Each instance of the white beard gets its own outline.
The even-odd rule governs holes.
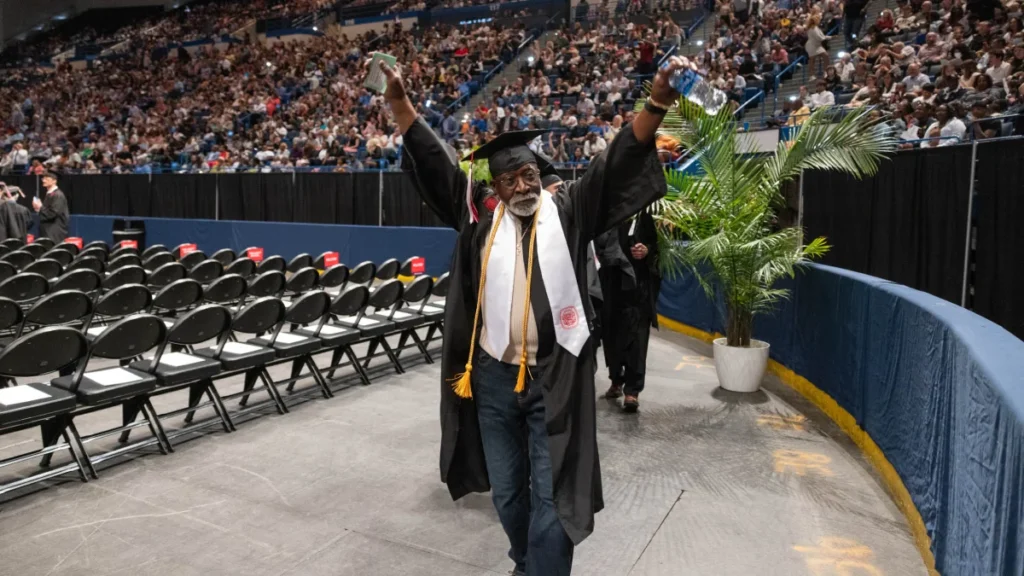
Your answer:
[[[540,194],[532,194],[526,195],[518,195],[513,197],[506,205],[509,211],[514,215],[525,218],[533,216],[540,204]]]

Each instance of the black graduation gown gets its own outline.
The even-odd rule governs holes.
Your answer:
[[[446,299],[441,369],[441,428],[440,473],[454,500],[472,492],[485,492],[490,490],[474,402],[457,397],[449,384],[456,374],[465,371],[480,276],[481,252],[494,215],[483,206],[487,191],[481,185],[474,188],[474,201],[481,220],[470,224],[466,202],[467,176],[459,169],[457,153],[439,139],[421,117],[404,134],[402,169],[411,173],[423,200],[445,224],[459,232],[450,268],[450,284]],[[556,508],[567,534],[577,545],[593,531],[595,513],[604,507],[597,447],[594,380],[595,360],[592,337],[577,357],[555,344],[546,355],[542,328],[539,359],[544,375],[544,396]],[[587,245],[596,235],[616,225],[666,193],[666,185],[653,141],[645,145],[637,141],[630,126],[626,126],[602,154],[595,158],[583,178],[566,184],[565,189],[554,196],[581,295],[587,295]],[[535,262],[532,306],[538,326],[552,321],[539,271],[539,262]],[[583,298],[588,320],[594,319],[589,298]]]
[[[57,243],[63,242],[68,235],[69,210],[67,200],[62,191],[56,189],[52,192],[46,194],[42,202],[42,206],[39,212],[40,220],[39,226],[40,230],[40,236],[48,238]]]

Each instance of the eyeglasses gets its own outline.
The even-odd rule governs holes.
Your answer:
[[[540,172],[535,169],[529,169],[520,173],[516,173],[501,175],[496,182],[504,188],[509,189],[515,188],[518,181],[522,181],[527,187],[534,187],[540,184]]]

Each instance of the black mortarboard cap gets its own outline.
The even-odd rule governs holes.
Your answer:
[[[488,160],[491,177],[496,177],[504,173],[515,170],[528,163],[532,162],[537,164],[542,176],[557,173],[550,161],[542,155],[533,152],[528,146],[531,141],[538,137],[548,133],[548,130],[523,130],[503,133],[482,146],[464,156],[463,160]]]

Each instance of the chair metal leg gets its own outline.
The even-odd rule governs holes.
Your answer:
[[[247,392],[240,399],[239,404],[242,408],[246,406],[250,394],[254,387],[257,376],[259,372],[258,368],[245,372],[243,392]]]
[[[87,472],[92,479],[98,479],[98,475],[91,461],[91,460],[76,426],[73,421],[73,418],[68,417],[67,429],[75,443],[75,448],[81,452],[83,462],[86,466]],[[65,434],[65,438],[67,438],[67,434]]]
[[[321,389],[324,398],[330,398],[334,396],[315,363],[310,355],[308,355],[303,358],[304,362],[311,372],[316,382]]]
[[[219,394],[213,385],[211,380],[205,380],[205,391],[207,395],[212,402],[215,410],[222,421],[222,424],[226,432],[230,433],[236,430]]]
[[[385,352],[389,359],[395,367],[396,373],[401,374],[405,373],[405,370],[398,359],[395,355],[391,347],[387,342],[385,337],[381,335],[380,340],[381,346],[384,348]]]
[[[277,405],[279,410],[282,414],[290,412],[281,394],[265,367],[260,369],[260,377]]]
[[[184,420],[185,424],[190,424],[193,420],[195,412],[195,407],[201,402],[205,389],[205,385],[201,382],[193,384],[189,388],[189,397],[188,406],[193,409],[188,412]]]
[[[399,358],[405,347],[408,339],[409,333],[409,329],[402,332],[397,348],[395,350],[395,354],[396,358]]]
[[[89,482],[89,477],[86,472],[87,468],[81,457],[75,448],[75,444],[72,439],[67,430],[68,419],[64,416],[60,425],[60,434],[64,439],[68,446],[68,450],[70,453],[77,466],[80,477],[83,482]],[[91,464],[89,466],[91,469]]]
[[[44,449],[53,446],[59,439],[63,431],[59,426],[60,422],[56,419],[45,421],[39,425],[42,439],[42,445]],[[39,465],[42,469],[49,467],[53,452],[42,455]]]
[[[288,393],[292,392],[297,382],[297,379],[301,373],[301,370],[304,362],[301,358],[293,361],[292,365],[291,374],[291,381],[288,385],[286,389]]]
[[[136,400],[132,400],[122,404],[123,420],[122,418],[123,426],[127,426],[134,422],[140,410],[139,402]],[[131,431],[131,429],[126,429],[121,434],[118,441],[123,444],[128,442]]]
[[[380,338],[379,336],[373,338],[370,343],[368,349],[367,353],[364,360],[363,367],[364,369],[368,369],[373,358],[379,343]]]
[[[350,345],[344,345],[344,352],[349,359],[350,362],[358,374],[363,384],[367,386],[370,385],[370,380]]]
[[[338,347],[333,351],[330,365],[330,369],[327,375],[327,380],[333,380],[335,372],[340,364],[343,352],[343,347]]]
[[[155,430],[158,441],[163,444],[169,454],[175,452],[169,438],[168,438],[160,420],[157,412],[152,404],[150,399],[147,396],[142,403],[142,407],[148,414],[149,421]]]
[[[426,344],[420,338],[413,328],[410,332],[415,344],[418,348],[423,356],[425,360],[428,364],[433,364],[434,362],[426,347]]]

